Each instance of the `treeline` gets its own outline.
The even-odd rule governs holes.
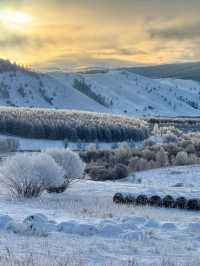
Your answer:
[[[171,127],[171,126],[175,127],[180,130],[184,132],[191,132],[189,131],[199,132],[200,130],[200,117],[160,117],[153,117],[149,118],[144,118],[149,124],[151,129],[152,128],[157,124],[161,127]]]
[[[21,71],[29,75],[34,76],[38,76],[36,75],[38,74],[33,71],[22,65],[16,64],[18,63],[13,63],[8,60],[0,59],[0,73],[10,72],[14,72]]]
[[[77,141],[79,140],[87,142],[99,141],[108,142],[116,142],[128,140],[139,141],[146,139],[149,134],[148,123],[147,123],[140,119],[129,118],[124,116],[116,116],[107,114],[84,112],[60,110],[28,108],[22,108],[4,107],[0,109],[0,133],[6,134],[10,134],[22,137],[43,139],[62,140],[66,139],[70,141]]]
[[[187,124],[192,125],[196,125],[200,124],[200,117],[197,116],[197,117],[165,117],[155,117],[145,118],[146,121],[151,124],[155,124],[162,125],[162,124],[169,125],[174,125],[183,124],[181,125]]]

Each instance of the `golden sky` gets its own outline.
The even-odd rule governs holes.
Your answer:
[[[99,66],[110,67],[115,67],[145,64],[155,64],[177,62],[183,62],[200,60],[200,51],[199,47],[200,39],[200,15],[199,17],[200,4],[200,0],[80,0],[0,0],[0,57],[5,58],[28,65],[35,67],[54,68],[60,68],[64,69],[71,68]]]

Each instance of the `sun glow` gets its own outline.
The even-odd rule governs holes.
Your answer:
[[[0,12],[0,22],[4,24],[4,25],[8,27],[13,28],[23,27],[27,25],[31,22],[31,16],[27,14],[21,12],[9,11],[4,11]]]

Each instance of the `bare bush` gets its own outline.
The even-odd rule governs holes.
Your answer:
[[[131,150],[128,144],[128,143],[125,142],[121,144],[118,149],[115,150],[115,158],[116,162],[124,164],[128,164],[129,159],[131,156]]]
[[[35,154],[31,155],[23,154],[18,154],[4,161],[3,165],[1,169],[0,179],[1,183],[5,186],[13,197],[21,197],[28,198],[35,197],[39,196],[42,192],[52,186],[57,187],[61,186],[64,182],[64,172],[63,168],[58,165],[49,155],[42,153],[40,154]]]
[[[114,170],[109,168],[106,168],[102,166],[93,166],[92,168],[88,169],[88,173],[92,180],[98,181],[113,180],[114,178]]]
[[[115,172],[115,179],[120,179],[124,178],[128,176],[128,170],[127,166],[122,164],[117,164],[119,165],[116,165],[114,170]]]
[[[129,167],[129,172],[137,171],[138,160],[139,162],[140,158],[138,157],[133,157],[129,160],[128,169]]]
[[[155,160],[156,158],[155,153],[152,151],[148,149],[144,149],[142,152],[142,156],[143,158],[149,160],[147,161],[151,160]]]
[[[121,164],[117,164],[114,168],[109,166],[110,165],[98,165],[92,164],[88,167],[87,172],[92,180],[99,181],[112,180],[116,180],[124,178],[128,176],[128,169],[126,165]]]
[[[146,159],[142,158],[140,158],[136,164],[136,171],[141,171],[149,169],[148,168],[148,164],[147,163],[148,161]]]

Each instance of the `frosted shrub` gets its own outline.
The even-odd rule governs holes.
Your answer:
[[[75,180],[79,179],[83,177],[85,168],[85,164],[81,159],[78,154],[74,152],[69,149],[49,149],[51,150],[47,150],[47,154],[51,156],[59,166],[60,166],[64,169],[65,181],[65,185],[64,190]]]
[[[171,143],[169,144],[165,144],[164,147],[165,151],[167,151],[169,156],[176,156],[176,155],[180,150],[181,152],[181,148],[176,145],[178,144]]]
[[[178,139],[175,134],[171,133],[168,132],[168,133],[163,136],[163,143],[177,143]]]
[[[31,155],[23,154],[18,154],[4,161],[3,165],[1,169],[0,181],[9,191],[13,197],[21,197],[28,198],[35,197],[39,196],[42,192],[52,186],[59,187],[64,183],[64,172],[63,168],[58,165],[49,155],[42,153],[40,154],[35,154]]]
[[[192,141],[193,140],[187,139],[189,140],[185,139],[181,139],[178,143],[178,145],[184,149],[186,149],[188,146],[193,144]]]
[[[195,149],[198,153],[200,150],[200,140],[195,138],[193,140]]]
[[[166,153],[163,147],[162,148],[161,146],[160,151],[159,150],[156,154],[156,162],[159,168],[160,167],[164,167],[168,165],[169,164],[168,160],[168,156],[167,151]]]
[[[188,164],[192,165],[193,164],[199,164],[200,163],[200,159],[194,154],[189,154],[188,157]]]
[[[193,144],[189,144],[185,149],[185,151],[189,154],[195,153],[196,152],[195,147]]]
[[[181,151],[177,153],[175,162],[177,166],[178,165],[187,165],[188,163],[188,156],[187,152],[183,151]]]
[[[150,147],[156,144],[155,137],[154,139],[151,137],[146,140],[144,140],[144,147]]]
[[[147,165],[147,169],[155,169],[157,166],[155,161],[153,160],[149,160],[151,161],[148,161]]]

